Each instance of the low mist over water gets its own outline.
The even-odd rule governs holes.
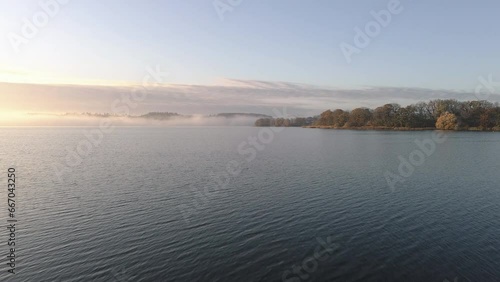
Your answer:
[[[18,113],[14,119],[10,116],[5,117],[2,121],[0,117],[0,126],[98,126],[102,122],[108,123],[114,126],[253,126],[259,117],[269,117],[265,115],[253,114],[229,114],[227,117],[222,114],[209,116],[201,115],[193,115],[185,116],[179,115],[166,118],[152,117],[146,115],[142,116],[116,116],[105,114],[55,114],[33,113],[26,114]]]

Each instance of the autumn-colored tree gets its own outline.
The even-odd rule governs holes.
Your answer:
[[[336,109],[332,114],[333,120],[333,125],[336,127],[342,127],[345,125],[349,118],[349,113],[340,109]]]
[[[446,130],[455,130],[457,127],[457,118],[455,114],[448,112],[443,113],[438,119],[436,123],[436,127],[437,129]]]
[[[333,125],[333,113],[331,110],[327,110],[322,113],[316,123],[316,125],[327,126]]]
[[[276,118],[259,119],[256,123],[256,126],[298,126],[311,125],[324,126],[338,128],[350,128],[375,125],[379,126],[394,127],[419,128],[430,128],[435,127],[439,129],[455,130],[471,128],[485,130],[500,130],[500,104],[486,101],[459,101],[450,99],[448,100],[433,100],[426,103],[422,102],[402,107],[397,104],[387,104],[372,110],[365,108],[358,108],[350,112],[339,109],[333,111],[329,110],[324,111],[320,116],[290,119]]]
[[[359,127],[367,125],[370,120],[371,122],[372,115],[371,111],[369,109],[365,108],[357,108],[352,111],[351,112],[349,116],[348,125],[352,127]]]

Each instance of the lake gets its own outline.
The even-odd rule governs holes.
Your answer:
[[[218,127],[117,127],[113,132],[102,132],[90,127],[55,127],[0,128],[0,164],[2,185],[7,186],[7,168],[16,168],[16,276],[7,273],[7,257],[2,260],[1,281],[434,281],[500,281],[500,134],[485,132],[448,132],[436,137],[432,131],[405,132],[330,130],[294,128]],[[0,195],[1,206],[0,221],[7,226],[7,188]],[[2,253],[8,254],[8,233],[4,227],[1,236]]]

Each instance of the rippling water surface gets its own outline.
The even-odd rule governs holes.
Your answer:
[[[2,262],[1,281],[426,281],[500,281],[500,133],[454,132],[408,176],[391,191],[384,176],[387,170],[398,176],[399,156],[406,158],[419,147],[413,141],[431,138],[432,132],[386,132],[326,130],[291,128],[275,133],[269,144],[259,143],[253,160],[248,137],[257,137],[262,129],[249,127],[159,128],[118,128],[108,135],[83,158],[81,164],[71,163],[71,171],[65,171],[59,180],[55,171],[66,167],[67,149],[74,150],[85,137],[83,131],[92,128],[0,128],[0,158],[1,180],[6,188],[6,170],[11,164],[17,169],[17,273],[14,278],[6,272],[6,258]],[[1,204],[0,221],[6,223],[6,189],[0,195]],[[329,240],[334,247],[318,260],[313,255]],[[4,228],[0,240],[5,243],[8,235]],[[1,254],[7,254],[7,245],[2,243]]]

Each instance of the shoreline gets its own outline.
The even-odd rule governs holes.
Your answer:
[[[312,125],[310,126],[303,126],[302,128],[328,129],[343,130],[362,130],[369,131],[367,130],[374,131],[430,131],[441,130],[434,127],[420,128],[392,127],[380,127],[374,126],[352,127],[338,127],[332,126]],[[500,132],[500,129],[483,130],[476,128],[468,128],[470,129],[447,130],[443,130],[446,131],[469,132]]]
[[[384,131],[421,131],[434,130],[438,130],[435,128],[418,128],[392,127],[378,127],[374,126],[352,127],[338,127],[332,126],[312,125],[310,126],[303,126],[303,128],[307,128],[328,129],[349,130],[363,130]]]

